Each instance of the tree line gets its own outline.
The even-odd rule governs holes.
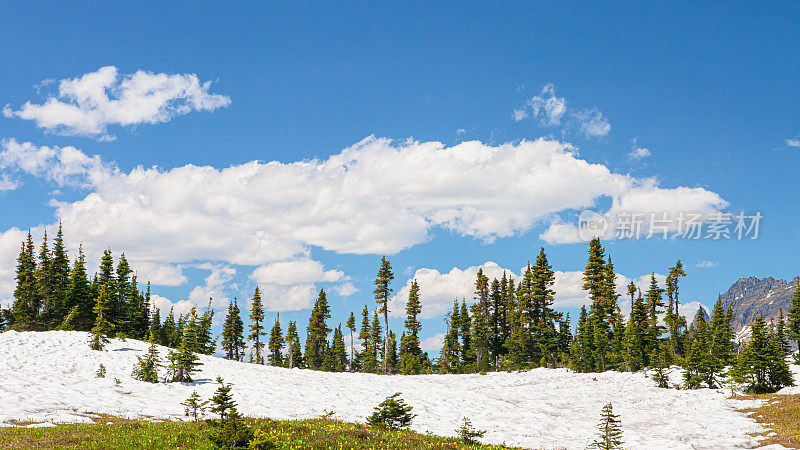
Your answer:
[[[690,325],[679,313],[679,283],[686,274],[680,260],[669,269],[663,289],[652,272],[648,289],[644,293],[632,282],[625,288],[632,307],[626,318],[621,312],[613,262],[598,238],[590,241],[582,288],[588,293],[589,305],[581,308],[574,330],[568,314],[554,310],[555,274],[543,247],[532,264],[528,264],[518,280],[506,275],[490,280],[480,269],[475,277],[473,302],[455,300],[451,311],[446,314],[444,342],[438,358],[432,358],[420,348],[422,293],[416,279],[411,282],[405,309],[405,322],[399,338],[389,326],[388,314],[394,276],[390,261],[382,257],[374,282],[375,308],[364,305],[359,325],[353,311],[344,325],[330,326],[331,311],[324,288],[320,290],[309,317],[302,344],[296,321],[289,321],[284,333],[279,315],[269,328],[259,288],[255,288],[250,304],[249,324],[246,328],[237,299],[230,302],[219,339],[220,348],[227,359],[294,368],[391,374],[461,373],[565,367],[581,372],[653,370],[658,384],[665,387],[670,365],[683,366],[685,387],[718,387],[726,374],[748,385],[751,391],[771,391],[793,383],[785,358],[790,354],[789,339],[800,342],[800,288],[796,291],[786,321],[782,313],[777,322],[758,316],[750,327],[752,337],[746,346],[738,347],[731,324],[733,312],[718,299],[708,320],[702,307]],[[213,354],[217,346],[211,330],[214,311],[210,304],[203,313],[193,310],[176,318],[172,312],[162,321],[158,308],[151,311],[149,282],[141,292],[135,275],[123,253],[115,264],[110,249],[103,253],[98,272],[89,280],[82,248],[70,266],[60,226],[51,248],[45,235],[37,253],[30,234],[21,246],[17,267],[13,307],[0,312],[0,327],[21,330],[76,330],[93,332],[95,347],[107,336],[136,338],[191,353]]]

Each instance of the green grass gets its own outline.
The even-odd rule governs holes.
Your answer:
[[[53,427],[40,428],[0,427],[0,448],[9,449],[182,449],[213,449],[212,445],[205,437],[205,425],[201,423],[185,422],[156,422],[123,419],[107,416],[96,416],[93,424],[66,424]],[[465,445],[457,439],[421,434],[410,431],[395,431],[372,428],[365,425],[321,419],[276,421],[267,419],[247,419],[258,435],[266,435],[281,449],[499,449],[508,447],[483,445]]]
[[[760,434],[768,437],[760,441],[760,446],[779,444],[789,448],[800,448],[800,395],[761,394],[736,398],[745,399],[761,399],[766,400],[763,405],[757,408],[742,409],[741,411],[747,414],[758,422],[764,425],[767,431]]]

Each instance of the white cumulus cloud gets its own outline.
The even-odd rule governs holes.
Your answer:
[[[114,138],[106,132],[109,125],[127,126],[146,123],[153,124],[170,121],[174,116],[194,111],[210,111],[230,105],[230,97],[210,93],[211,82],[201,82],[196,74],[176,74],[156,73],[140,70],[132,74],[121,76],[115,66],[107,66],[75,78],[60,80],[57,93],[41,104],[26,102],[17,111],[8,106],[3,109],[4,116],[33,120],[40,128],[60,134],[90,136],[105,140]]]

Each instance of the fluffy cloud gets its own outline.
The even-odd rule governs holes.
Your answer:
[[[210,111],[230,104],[230,99],[226,96],[208,93],[212,82],[200,82],[196,74],[177,74],[155,73],[139,70],[133,74],[120,76],[116,67],[106,66],[80,77],[60,80],[57,95],[49,97],[42,105],[27,102],[18,110],[12,110],[9,106],[3,109],[4,116],[33,120],[40,128],[63,135],[85,135],[107,140],[114,138],[106,133],[108,126],[115,124],[125,126],[145,123],[154,124],[171,120],[174,116],[202,110]]]
[[[304,283],[329,282],[335,282],[341,280],[344,276],[344,272],[337,270],[332,270],[324,271],[322,264],[320,262],[312,260],[298,260],[296,261],[282,261],[259,267],[252,272],[250,278],[260,283],[265,283],[281,285],[294,285]]]
[[[531,115],[539,120],[541,126],[550,127],[564,126],[562,132],[572,131],[576,129],[587,138],[604,136],[608,135],[611,129],[611,125],[598,109],[575,109],[567,106],[566,98],[556,96],[553,83],[548,83],[542,89],[539,94],[528,99],[524,107],[514,109],[513,114],[514,121],[521,121],[526,119]]]
[[[351,282],[346,282],[339,285],[334,286],[333,289],[338,295],[345,297],[351,296],[352,295],[359,291]]]
[[[60,186],[68,186],[89,187],[101,184],[104,179],[118,174],[116,168],[109,164],[105,164],[98,155],[90,157],[74,147],[57,147],[37,146],[29,142],[19,143],[14,139],[3,139],[0,143],[0,169],[15,172],[19,172],[46,179]]]
[[[137,279],[144,281],[149,281],[152,285],[171,286],[179,286],[184,284],[187,280],[186,276],[182,273],[181,267],[172,265],[165,264],[146,261],[135,261],[129,261],[136,271]]]
[[[192,309],[190,308],[199,306],[187,300],[181,300],[174,302],[162,296],[155,294],[151,294],[151,308],[159,310],[162,320],[168,315],[172,308],[176,321],[178,316],[187,314]]]
[[[787,139],[785,140],[787,146],[796,148],[800,148],[800,138],[795,138],[793,139]]]
[[[188,165],[167,170],[138,167],[126,173],[96,157],[89,157],[75,148],[49,148],[8,140],[2,145],[6,170],[20,170],[62,184],[79,184],[90,192],[76,202],[51,201],[73,247],[81,241],[90,260],[107,248],[124,249],[129,260],[165,265],[194,264],[198,261],[219,261],[223,265],[264,266],[253,272],[253,279],[270,282],[297,275],[289,307],[306,304],[314,294],[313,283],[346,281],[343,272],[324,269],[310,258],[311,245],[339,253],[362,254],[391,254],[430,240],[432,228],[442,228],[460,235],[489,241],[522,233],[560,213],[590,207],[603,197],[612,197],[616,209],[631,207],[654,210],[664,204],[687,209],[712,209],[722,201],[717,194],[698,188],[659,188],[654,181],[611,172],[607,167],[578,158],[570,145],[546,139],[490,146],[472,140],[449,148],[438,142],[397,142],[371,137],[326,159],[288,163],[255,161],[220,169]],[[177,271],[161,271],[165,284],[181,282]],[[213,289],[201,285],[194,295],[204,302]],[[0,261],[0,274],[13,269],[13,260]],[[19,244],[19,234],[10,230],[12,237],[2,236]]]
[[[232,281],[236,273],[236,269],[225,265],[213,263],[203,263],[196,266],[196,268],[209,271],[209,275],[204,280],[204,284],[194,287],[189,294],[189,302],[194,305],[198,306],[207,304],[209,299],[213,299],[212,306],[217,307],[226,307],[230,301],[227,292],[227,284]]]

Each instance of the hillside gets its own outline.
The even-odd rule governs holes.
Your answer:
[[[753,322],[753,317],[756,313],[763,312],[764,317],[778,317],[780,308],[784,311],[784,317],[791,306],[791,300],[796,287],[795,283],[777,279],[771,277],[760,279],[756,277],[739,278],[721,297],[724,307],[733,306],[733,320],[732,325],[736,332]]]
[[[619,373],[581,374],[561,369],[539,369],[521,373],[498,373],[467,375],[384,376],[367,374],[331,373],[258,366],[201,355],[202,369],[192,384],[147,384],[129,377],[137,355],[143,354],[148,344],[133,340],[112,340],[105,351],[90,351],[86,332],[0,333],[0,397],[5,401],[0,413],[0,425],[20,421],[43,422],[90,422],[87,413],[102,413],[117,416],[183,419],[181,403],[194,390],[207,399],[216,388],[215,378],[220,375],[233,386],[233,394],[245,415],[281,419],[318,417],[328,411],[345,421],[363,421],[377,403],[398,390],[418,415],[412,429],[450,436],[464,415],[470,418],[477,428],[488,430],[483,442],[542,448],[583,448],[593,439],[601,407],[610,400],[622,422],[626,446],[633,448],[747,448],[757,443],[748,433],[759,431],[760,426],[734,409],[745,407],[747,402],[728,400],[724,391],[657,389],[643,373]],[[107,369],[107,378],[97,378],[95,374],[101,362]]]

